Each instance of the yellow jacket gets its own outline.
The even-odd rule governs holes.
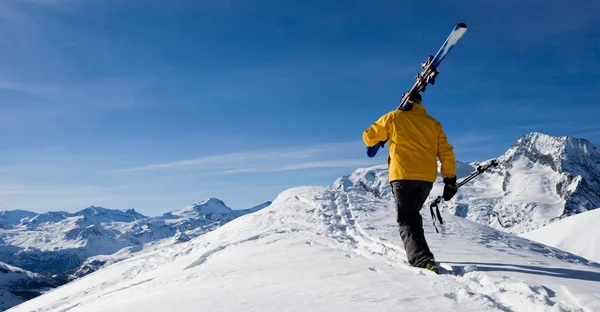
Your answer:
[[[437,162],[436,157],[440,159],[441,165],[441,173],[443,178],[451,178],[456,176],[456,163],[452,145],[450,145],[439,121],[427,114],[425,108],[419,103],[415,103],[413,108],[409,111],[396,110],[386,114],[364,131],[363,136],[364,143],[369,146],[373,146],[379,142],[388,140],[389,154],[388,160],[390,181],[399,180],[418,180],[434,182],[437,176]]]

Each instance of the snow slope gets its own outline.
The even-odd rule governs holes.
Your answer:
[[[600,224],[600,209],[596,209],[591,211],[586,212],[560,220],[546,226],[530,232],[522,234],[520,236],[579,255],[587,259],[600,263],[600,227],[597,226]]]
[[[446,213],[446,222],[441,235],[434,232],[427,216],[424,221],[426,233],[432,250],[444,268],[444,274],[440,275],[409,267],[398,235],[394,208],[390,200],[352,183],[353,178],[366,179],[367,175],[357,175],[340,179],[331,187],[299,187],[281,193],[269,207],[236,219],[217,229],[189,241],[139,255],[109,266],[15,307],[9,311],[90,311],[339,311],[600,311],[600,265],[566,252],[502,232]],[[371,182],[381,180],[377,170],[365,170]]]
[[[113,254],[105,255],[98,255],[87,258],[73,273],[69,275],[69,279],[72,280],[89,274],[102,268],[138,255],[150,252],[176,244],[189,241],[191,237],[182,232],[178,232],[172,237],[146,243],[142,245],[129,246],[122,249]]]

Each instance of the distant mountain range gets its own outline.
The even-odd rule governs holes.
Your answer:
[[[123,211],[91,206],[75,213],[61,212],[50,212],[41,214],[20,210],[0,212],[0,260],[15,266],[38,273],[57,276],[63,279],[70,279],[93,271],[91,267],[79,268],[88,258],[99,255],[110,255],[124,248],[140,246],[168,238],[176,237],[178,241],[184,241],[202,234],[241,216],[269,206],[270,201],[246,210],[234,210],[226,206],[224,202],[214,197],[200,203],[172,211],[158,217],[147,217],[131,209]]]

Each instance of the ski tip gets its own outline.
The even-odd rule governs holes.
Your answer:
[[[461,28],[467,28],[467,25],[463,22],[459,22],[461,23],[458,23],[456,27]]]

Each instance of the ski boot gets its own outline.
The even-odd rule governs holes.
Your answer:
[[[424,265],[424,269],[425,268],[428,270],[432,271],[437,274],[441,273],[440,272],[439,268],[435,261],[431,260],[427,260]]]

